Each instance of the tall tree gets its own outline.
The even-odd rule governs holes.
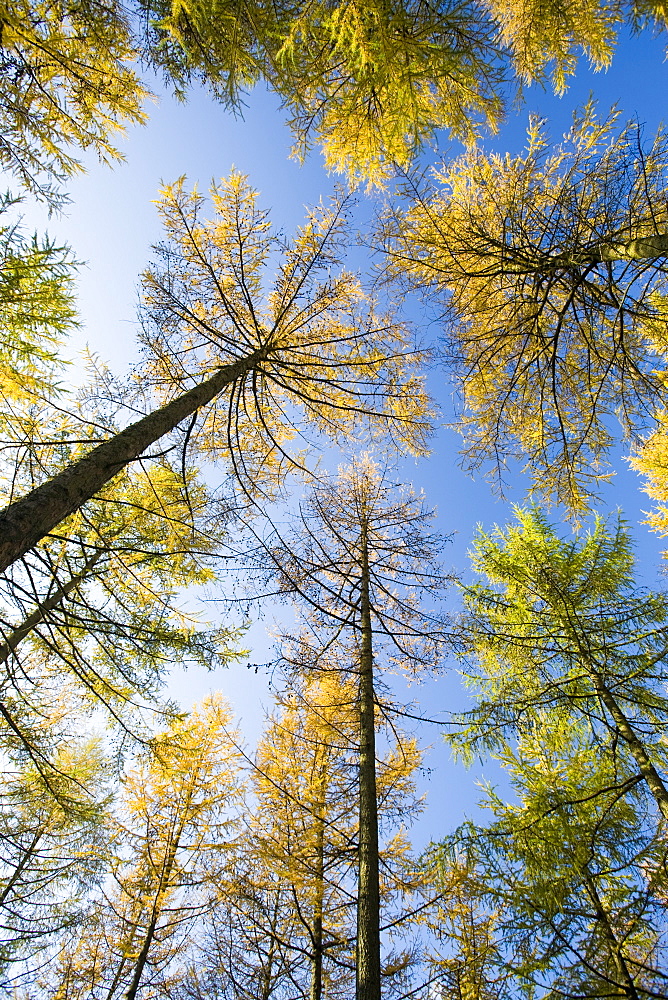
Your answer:
[[[350,918],[354,900],[349,879],[355,867],[356,803],[355,755],[350,753],[356,739],[355,692],[336,675],[291,680],[289,693],[278,699],[279,711],[273,715],[259,745],[250,777],[257,799],[251,835],[262,865],[279,883],[292,889],[295,933],[292,941],[307,959],[307,978],[304,988],[311,1000],[338,996],[350,991],[352,964],[350,960]]]
[[[654,413],[666,404],[664,355],[668,330],[663,296],[668,254],[665,196],[668,150],[663,132],[647,146],[636,123],[618,129],[615,114],[602,121],[588,105],[560,146],[551,146],[543,122],[532,121],[527,150],[517,157],[488,155],[478,149],[440,168],[432,188],[410,190],[410,203],[388,218],[384,235],[390,270],[401,273],[414,287],[431,289],[445,320],[445,362],[460,383],[466,408],[462,421],[467,456],[474,465],[491,458],[501,471],[508,458],[525,458],[537,488],[581,510],[608,474],[600,467],[613,441],[612,418],[617,415],[626,434],[636,435],[653,424]]]
[[[145,986],[166,988],[179,981],[186,958],[184,944],[194,921],[212,902],[212,887],[227,860],[238,794],[238,752],[230,712],[220,696],[213,696],[173,723],[169,730],[153,739],[124,780],[110,876],[102,897],[86,923],[72,941],[62,948],[41,989],[58,1000],[86,996],[132,1000],[145,994]]]
[[[210,926],[184,989],[187,997],[261,997],[265,1000],[297,994],[316,1000],[349,996],[356,975],[354,958],[358,814],[359,715],[354,684],[335,667],[323,673],[324,653],[317,673],[290,676],[289,690],[278,698],[279,709],[271,717],[249,771],[250,800],[245,831],[238,840],[235,860],[220,886],[218,900],[208,922]],[[379,851],[381,904],[388,923],[404,916],[405,897],[415,889],[412,862],[403,828],[422,804],[416,797],[412,778],[421,758],[414,741],[395,731],[395,743],[377,761],[379,816],[387,836]],[[387,988],[393,986],[412,961],[409,953],[387,955],[382,974]]]
[[[444,636],[441,618],[422,609],[419,598],[439,597],[445,580],[435,563],[438,540],[425,529],[429,516],[418,499],[390,484],[367,457],[344,469],[337,480],[320,482],[301,509],[301,535],[291,535],[269,549],[283,588],[308,609],[308,631],[297,638],[295,658],[303,666],[308,663],[310,671],[335,669],[351,679],[356,691],[359,731],[358,783],[359,805],[359,837],[356,964],[358,1000],[380,1000],[381,982],[380,885],[376,724],[379,712],[392,719],[391,706],[383,703],[379,673],[381,658],[415,676],[438,663],[440,642]]]
[[[144,319],[149,357],[141,377],[168,401],[99,445],[4,510],[0,516],[0,569],[6,568],[157,441],[189,419],[187,439],[210,457],[229,457],[239,474],[280,466],[286,440],[295,434],[295,414],[301,412],[306,423],[334,438],[358,433],[361,424],[394,436],[412,450],[423,450],[427,403],[419,377],[413,373],[419,356],[409,348],[405,327],[390,316],[375,310],[354,275],[339,269],[345,230],[344,205],[315,209],[292,243],[286,245],[270,228],[265,212],[258,209],[256,195],[238,174],[211,191],[217,215],[209,223],[201,219],[203,200],[197,193],[187,194],[182,183],[165,191],[161,205],[167,237],[145,279]],[[262,296],[262,275],[276,250],[283,252],[270,296]]]
[[[481,532],[476,543],[473,566],[487,578],[464,589],[466,613],[461,626],[463,646],[471,661],[465,673],[479,697],[478,705],[460,718],[466,726],[458,738],[465,753],[494,743],[508,735],[529,733],[546,712],[586,727],[593,742],[612,743],[623,773],[622,787],[631,773],[642,783],[649,811],[668,819],[668,775],[664,732],[668,715],[665,682],[668,599],[663,594],[644,591],[635,584],[630,536],[621,523],[611,532],[599,519],[591,532],[573,541],[562,541],[540,511],[518,510],[516,524],[488,535]]]
[[[508,773],[515,801],[509,805],[491,790],[486,799],[495,817],[488,826],[464,825],[438,849],[446,894],[451,883],[451,871],[463,871],[462,892],[488,919],[484,953],[488,983],[500,986],[501,996],[554,997],[622,997],[632,1000],[664,997],[668,983],[666,972],[666,833],[647,820],[641,782],[619,759],[612,740],[595,743],[588,729],[552,708],[512,746],[504,741],[496,752]],[[464,976],[474,977],[481,954],[472,953],[461,969]]]
[[[491,789],[486,799],[496,818],[488,828],[468,824],[446,841],[448,870],[464,865],[464,897],[478,905],[491,930],[485,945],[490,980],[500,984],[502,997],[522,989],[531,997],[622,996],[634,1000],[660,996],[665,992],[665,824],[668,808],[664,736],[668,704],[665,697],[666,597],[635,585],[630,537],[621,522],[611,531],[598,519],[591,531],[572,541],[560,539],[540,511],[519,509],[515,524],[477,537],[473,567],[485,577],[464,589],[465,609],[460,631],[468,679],[476,695],[477,706],[459,717],[464,728],[450,739],[466,757],[488,748],[506,769],[517,802],[508,805]],[[474,955],[462,971],[475,975]]]
[[[357,819],[355,761],[356,723],[353,690],[334,675],[291,679],[289,692],[277,696],[278,708],[270,718],[253,760],[249,760],[247,784],[249,793],[244,830],[238,842],[235,862],[219,888],[219,899],[209,921],[211,926],[199,957],[193,962],[191,995],[275,998],[293,995],[295,990],[313,1000],[347,995],[351,989],[354,898],[355,843]],[[220,912],[230,913],[221,926]]]

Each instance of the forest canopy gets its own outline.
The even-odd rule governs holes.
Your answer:
[[[654,122],[653,57],[665,44],[666,4],[447,0],[301,2],[13,0],[0,4],[0,164],[9,189],[0,202],[0,647],[0,984],[17,1000],[451,1000],[667,997],[668,592],[655,571],[667,526],[668,164],[665,130]],[[120,328],[90,325],[83,288],[123,300],[121,272],[138,245],[143,255],[130,351],[109,362]],[[531,111],[536,101],[556,115],[590,72],[605,69],[623,107],[572,98],[567,127]],[[132,215],[141,172],[150,173],[156,222],[150,235]],[[648,76],[642,100],[614,74],[629,52],[641,53]],[[233,135],[261,137],[234,166],[225,147]],[[184,176],[201,153],[215,159],[215,178]],[[442,427],[446,421],[463,436],[464,476]],[[638,476],[654,508],[639,514]],[[494,507],[484,469],[501,495]]]

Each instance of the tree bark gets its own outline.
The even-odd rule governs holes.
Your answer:
[[[625,959],[622,947],[616,938],[610,922],[609,916],[602,903],[593,878],[586,868],[583,872],[586,888],[592,902],[602,934],[610,950],[610,954],[615,970],[621,981],[619,984],[622,989],[627,1000],[640,1000],[637,990]]]
[[[214,375],[160,408],[147,415],[96,447],[87,455],[73,463],[61,472],[0,512],[0,573],[24,554],[63,520],[77,510],[128,464],[137,458],[149,447],[202,407],[207,405],[225,388],[252,370],[263,357],[263,352],[255,351],[247,357],[219,369]]]
[[[184,808],[184,814],[171,842],[168,853],[161,867],[160,879],[152,906],[151,917],[143,938],[142,944],[136,958],[132,979],[129,987],[125,995],[125,1000],[136,1000],[137,993],[152,944],[155,937],[158,921],[162,912],[163,898],[168,889],[178,850],[187,819],[187,812],[191,799],[191,792],[189,792]]]
[[[668,255],[668,234],[661,234],[621,241],[602,242],[597,246],[589,250],[577,252],[565,252],[547,258],[547,267],[572,266],[592,266],[601,262],[635,261],[654,259]]]
[[[367,527],[363,522],[361,537],[361,568],[360,595],[361,636],[359,661],[360,745],[359,772],[359,854],[356,968],[356,1000],[380,1000],[380,926],[378,824],[375,759],[375,716],[373,670],[373,652],[370,598],[370,578]]]
[[[614,720],[618,734],[628,746],[664,818],[668,821],[668,790],[653,764],[643,743],[639,738],[598,671],[589,664],[589,670],[597,695]]]
[[[535,255],[520,247],[506,246],[501,249],[501,271],[497,270],[499,262],[495,255],[493,265],[487,273],[496,274],[504,272],[508,274],[527,275],[535,273],[551,273],[567,268],[590,268],[605,262],[637,261],[657,259],[668,256],[668,234],[658,234],[622,241],[601,242],[592,248],[584,250],[569,250],[551,254]]]
[[[312,935],[313,951],[311,978],[310,1000],[322,1000],[323,986],[323,912],[324,890],[324,830],[325,796],[324,792],[326,776],[323,764],[317,772],[318,790],[318,796],[315,804],[314,815],[316,824],[315,837],[315,850],[316,854],[314,869],[315,892]]]

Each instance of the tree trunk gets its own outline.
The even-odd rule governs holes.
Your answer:
[[[602,903],[593,878],[586,868],[583,872],[587,892],[593,904],[599,926],[610,951],[611,959],[620,980],[619,986],[623,989],[625,997],[629,1000],[640,1000],[635,985],[624,956],[623,949],[615,936],[613,929],[610,923],[609,916]]]
[[[39,827],[33,834],[31,842],[29,846],[23,850],[21,858],[14,868],[14,871],[0,894],[0,908],[4,906],[14,887],[19,880],[25,868],[30,860],[38,853],[37,849],[45,831],[44,827]],[[5,860],[4,865],[8,864]]]
[[[314,814],[316,823],[315,838],[315,856],[314,872],[315,892],[312,935],[313,952],[311,981],[310,1000],[322,1000],[323,986],[323,911],[324,889],[324,827],[325,797],[324,792],[326,777],[324,766],[317,771],[318,795],[315,805]]]
[[[668,234],[659,234],[621,241],[602,242],[588,250],[575,250],[537,256],[533,256],[519,247],[510,246],[505,248],[508,253],[508,259],[503,261],[503,268],[506,273],[527,274],[538,272],[552,272],[567,268],[590,268],[605,262],[639,261],[656,259],[668,256]],[[498,263],[495,258],[493,269],[495,274]]]
[[[564,252],[547,258],[547,268],[565,266],[593,266],[601,262],[634,261],[654,259],[668,255],[668,234],[662,234],[621,241],[603,242],[590,250],[577,252]]]
[[[628,746],[664,818],[668,821],[668,790],[653,764],[642,741],[638,737],[601,676],[596,669],[589,665],[589,671],[592,678],[597,695],[614,720],[616,730],[619,736]]]
[[[186,823],[187,811],[192,797],[189,792],[186,802],[182,819],[172,839],[167,856],[162,864],[159,882],[151,910],[151,917],[144,936],[142,944],[136,959],[131,983],[125,995],[125,1000],[136,1000],[137,993],[150,950],[155,937],[158,921],[162,912],[164,896],[168,890],[177,853]]]
[[[262,967],[262,987],[259,1000],[271,1000],[273,968],[274,964],[274,956],[276,949],[276,938],[271,934],[269,947],[265,963]],[[276,919],[277,914],[275,909],[274,914],[274,919]]]
[[[133,978],[126,994],[125,993],[126,1000],[135,1000],[141,979],[148,957],[149,952],[154,938],[157,925],[157,921],[160,913],[160,909],[154,908],[154,910],[151,921],[148,926],[141,948],[136,960]]]
[[[21,625],[12,631],[0,645],[0,665],[5,663],[20,643],[46,616],[50,611],[54,609],[66,599],[87,576],[104,554],[104,550],[100,549],[94,552],[85,562],[81,570],[62,585],[57,586],[53,593],[47,598],[29,615],[25,618]]]
[[[360,592],[361,635],[359,663],[360,743],[359,774],[359,856],[356,965],[356,1000],[380,1000],[380,944],[378,824],[375,760],[375,726],[372,634],[370,600],[370,581],[367,528],[363,522],[361,541],[361,575]]]
[[[263,352],[255,351],[246,358],[220,368],[213,376],[121,431],[58,474],[0,512],[0,573],[24,554],[63,520],[77,510],[128,464],[137,458],[149,447],[202,407],[207,405],[225,388],[252,370],[263,357]]]

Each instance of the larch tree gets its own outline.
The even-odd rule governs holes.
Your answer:
[[[516,523],[489,535],[479,533],[474,554],[474,567],[485,578],[464,589],[465,611],[459,629],[466,659],[465,676],[477,695],[478,705],[460,717],[463,728],[455,740],[465,754],[496,745],[494,741],[530,732],[546,713],[554,713],[555,723],[586,727],[594,744],[614,748],[614,756],[620,763],[620,795],[627,789],[645,797],[647,812],[658,822],[668,820],[668,776],[664,735],[668,714],[668,700],[665,695],[668,604],[665,594],[646,591],[635,584],[630,536],[621,523],[611,531],[598,519],[592,531],[572,541],[563,541],[539,511],[518,509]]]
[[[172,723],[169,729],[149,742],[123,782],[108,880],[86,923],[60,949],[39,987],[41,994],[64,1000],[85,995],[95,998],[134,1000],[155,989],[170,989],[183,978],[189,932],[195,920],[213,903],[214,885],[229,857],[239,794],[237,735],[231,728],[231,712],[220,696],[214,694]]]
[[[278,709],[272,714],[248,771],[249,800],[245,824],[228,879],[220,883],[218,901],[211,913],[201,955],[195,957],[184,995],[196,997],[261,997],[266,1000],[298,994],[317,1000],[349,996],[355,981],[354,955],[357,866],[359,721],[354,684],[333,665],[331,671],[301,674],[291,672],[287,691],[277,697]],[[415,889],[409,845],[402,827],[422,806],[415,796],[413,776],[421,758],[414,741],[396,732],[396,743],[377,761],[380,824],[386,832],[395,831],[380,848],[380,897],[388,922],[401,915],[406,893]],[[386,985],[391,986],[408,963],[409,955],[396,953],[386,958],[383,971]]]
[[[72,733],[73,704],[61,696],[60,703],[41,713],[42,728],[58,731],[58,746],[48,759],[41,760],[39,769],[30,761],[24,762],[10,741],[3,741],[3,781],[0,791],[0,981],[8,988],[31,982],[59,936],[86,918],[90,894],[104,876],[109,842],[106,812],[109,794],[109,761],[105,758],[99,738]],[[63,724],[63,716],[69,716],[69,726]]]
[[[210,222],[202,218],[203,199],[195,192],[188,194],[181,182],[164,192],[161,206],[167,241],[158,248],[155,265],[145,274],[143,317],[148,356],[140,376],[163,403],[101,443],[6,508],[0,515],[0,568],[4,570],[155,443],[189,421],[185,433],[191,448],[210,458],[224,457],[247,482],[249,469],[273,482],[285,456],[284,445],[299,422],[335,439],[357,435],[363,425],[376,434],[388,434],[411,450],[422,452],[427,428],[427,401],[416,368],[420,355],[410,347],[405,326],[372,304],[355,276],[341,268],[346,210],[341,202],[314,210],[293,241],[287,244],[271,229],[266,214],[257,207],[257,197],[241,176],[233,175],[211,191],[216,214]],[[263,274],[276,251],[282,252],[270,294],[263,295]]]
[[[430,289],[445,324],[444,362],[461,386],[464,410],[460,422],[466,441],[465,454],[474,467],[491,458],[501,473],[508,459],[524,459],[537,489],[582,511],[602,479],[609,478],[604,460],[613,442],[614,421],[618,419],[625,434],[637,437],[653,425],[656,412],[666,405],[664,358],[668,334],[665,295],[668,249],[666,198],[668,150],[663,132],[647,145],[637,123],[618,128],[615,114],[602,121],[588,105],[560,146],[550,145],[544,123],[532,121],[527,150],[516,157],[487,154],[478,148],[437,169],[433,185],[407,187],[409,200],[387,216],[383,231],[389,271],[400,274],[423,294]]]
[[[490,0],[487,9],[499,28],[499,40],[511,53],[516,73],[525,83],[542,82],[549,76],[556,92],[562,95],[567,88],[569,76],[574,75],[579,56],[584,53],[595,70],[607,69],[612,62],[617,36],[624,25],[637,32],[643,28],[665,29],[667,18],[666,6],[661,0],[634,0],[609,5],[605,0],[565,2],[561,0]]]
[[[354,906],[350,877],[355,868],[356,783],[349,750],[356,734],[353,691],[335,676],[291,680],[289,693],[279,697],[278,711],[273,714],[259,744],[249,778],[256,800],[249,831],[250,849],[256,853],[258,865],[276,883],[290,889],[293,937],[287,946],[306,959],[304,991],[313,1000],[344,995],[350,991],[352,974],[350,919]]]
[[[586,725],[555,710],[545,710],[513,745],[499,739],[495,753],[509,776],[514,802],[506,804],[496,791],[488,789],[485,803],[494,816],[487,826],[466,823],[434,851],[442,873],[445,909],[453,877],[461,873],[461,893],[478,912],[478,931],[485,929],[484,950],[461,955],[460,976],[475,981],[480,959],[484,958],[486,983],[499,988],[489,996],[565,997],[623,997],[627,1000],[648,1000],[665,995],[667,934],[665,829],[648,820],[641,781],[617,754],[613,742],[597,743]]]
[[[485,125],[496,126],[502,112],[505,84],[514,77],[526,81],[543,80],[551,73],[555,89],[561,93],[582,49],[597,69],[609,65],[620,25],[664,27],[667,17],[662,0],[641,0],[614,5],[556,0],[538,6],[535,0],[498,0],[488,3],[441,0],[433,3],[344,0],[334,3],[312,0],[289,4],[235,3],[213,0],[198,3],[138,0],[122,5],[116,2],[41,3],[36,0],[5,0],[0,9],[2,77],[0,128],[1,164],[15,174],[23,185],[58,204],[58,183],[80,168],[77,153],[90,148],[106,161],[118,158],[113,138],[124,125],[144,121],[147,90],[137,74],[137,60],[165,73],[166,81],[182,97],[193,80],[205,84],[222,104],[239,113],[249,90],[258,82],[268,82],[288,110],[298,151],[320,144],[328,166],[356,181],[382,182],[399,163],[404,169],[438,130],[447,129],[468,141]]]
[[[354,978],[350,921],[354,914],[354,892],[350,889],[356,861],[356,781],[351,758],[351,742],[356,737],[354,694],[335,675],[324,678],[294,678],[287,693],[278,696],[278,710],[271,715],[256,752],[247,765],[248,800],[234,865],[219,886],[219,897],[200,956],[193,963],[191,991],[194,996],[204,995],[274,998],[293,995],[295,990],[313,1000],[346,995]],[[229,912],[229,920],[221,925],[220,912]]]
[[[509,804],[490,786],[484,803],[495,816],[490,825],[467,823],[443,842],[436,855],[440,858],[444,909],[461,897],[473,916],[471,926],[484,947],[473,952],[461,947],[454,968],[459,979],[476,983],[484,951],[486,983],[495,985],[499,997],[620,996],[635,1000],[662,996],[666,989],[666,788],[666,596],[637,586],[629,534],[621,521],[611,530],[600,520],[573,540],[562,540],[541,512],[518,509],[516,523],[477,537],[472,564],[482,578],[463,588],[465,607],[459,629],[465,671],[477,704],[457,718],[462,728],[448,739],[466,759],[489,752],[505,769],[514,798]],[[443,981],[451,982],[453,967],[446,956]]]
[[[426,529],[429,517],[420,500],[390,483],[367,456],[342,471],[337,480],[322,480],[300,509],[301,530],[268,545],[269,556],[277,569],[281,591],[293,594],[296,604],[307,611],[306,628],[295,640],[291,659],[303,669],[339,672],[354,686],[359,726],[357,771],[359,806],[356,961],[356,995],[359,1000],[379,1000],[381,989],[378,754],[376,748],[376,727],[381,718],[393,723],[392,704],[383,698],[382,667],[403,670],[413,677],[437,667],[445,634],[441,616],[422,607],[420,598],[439,600],[446,578],[435,562],[440,541]]]

